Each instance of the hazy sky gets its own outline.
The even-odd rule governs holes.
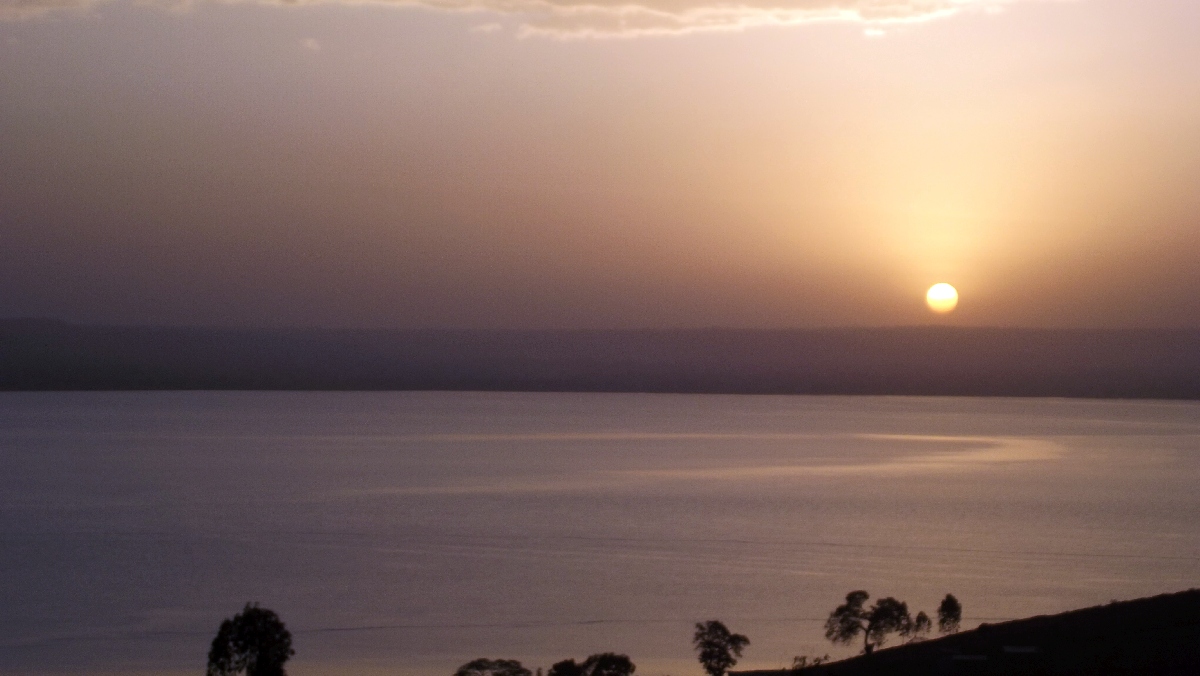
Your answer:
[[[1200,2],[1185,0],[755,0],[733,5],[706,0],[443,0],[363,2],[0,0],[0,316],[42,316],[89,322],[394,327],[788,327],[941,323],[1010,326],[1200,326]],[[956,313],[937,318],[923,306],[924,289],[941,280],[957,286],[963,299]]]

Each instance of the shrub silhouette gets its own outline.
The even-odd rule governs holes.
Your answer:
[[[954,633],[958,631],[960,627],[962,615],[962,607],[960,602],[951,594],[947,594],[940,604],[937,612],[939,632],[946,634]]]
[[[811,667],[815,667],[830,661],[830,656],[827,654],[823,656],[807,656],[809,655],[794,656],[791,667],[791,671],[799,671]]]
[[[532,676],[532,672],[516,660],[478,658],[459,667],[453,676]]]
[[[291,635],[275,612],[248,602],[241,612],[222,622],[210,648],[206,676],[232,676],[243,672],[248,676],[287,676],[283,665],[294,653],[291,647]]]
[[[738,663],[736,658],[741,657],[742,651],[751,641],[744,635],[731,633],[721,621],[713,620],[696,624],[693,644],[698,653],[698,659],[708,676],[723,676],[728,669]]]

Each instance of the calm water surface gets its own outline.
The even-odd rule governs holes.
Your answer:
[[[534,667],[603,650],[628,653],[646,676],[700,674],[689,647],[690,628],[697,620],[720,619],[752,639],[743,667],[776,667],[800,653],[833,652],[821,637],[821,619],[852,588],[898,597],[931,613],[947,591],[963,600],[967,625],[1200,586],[1200,403],[980,399],[448,393],[55,393],[0,396],[0,673],[199,673],[217,624],[252,599],[279,612],[296,636],[292,676],[332,673],[447,674],[477,656],[514,657]]]

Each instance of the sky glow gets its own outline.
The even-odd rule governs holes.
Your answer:
[[[0,9],[0,157],[0,314],[110,323],[289,326],[589,328],[710,326],[783,327],[944,323],[1005,326],[1200,326],[1200,83],[1200,4],[1183,0],[910,1],[798,0],[727,7],[696,0],[644,0],[638,4],[501,1],[474,3],[150,3],[5,0]],[[930,282],[950,278],[971,303],[935,318],[922,302]]]

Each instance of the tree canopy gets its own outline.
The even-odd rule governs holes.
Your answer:
[[[914,641],[922,640],[928,635],[932,628],[932,621],[924,611],[920,611],[915,617],[908,632],[909,640]]]
[[[502,659],[477,658],[459,667],[453,676],[532,676],[532,672],[516,660]]]
[[[915,618],[910,614],[907,604],[892,597],[881,598],[868,608],[865,603],[871,598],[867,591],[857,590],[847,594],[845,603],[832,610],[826,622],[826,638],[836,644],[849,644],[861,635],[863,642],[863,652],[868,653],[883,645],[890,634],[896,634],[911,640],[919,640],[928,634],[932,627],[932,622],[926,613],[920,611]]]
[[[723,676],[728,669],[737,664],[737,658],[741,657],[743,649],[751,643],[745,635],[731,633],[721,621],[711,620],[706,622],[696,624],[693,644],[698,653],[698,659],[708,676]]]
[[[207,676],[231,676],[242,673],[248,676],[287,676],[283,664],[295,653],[291,647],[291,634],[275,612],[247,603],[243,610],[232,617],[223,621],[211,645],[206,672]]]
[[[553,664],[546,676],[631,676],[637,668],[627,655],[611,653],[592,654],[581,663],[577,663],[573,658]]]
[[[891,597],[886,597],[876,601],[866,618],[865,637],[867,644],[872,648],[882,646],[886,641],[888,634],[895,633],[903,633],[913,624],[906,603]]]
[[[555,663],[552,665],[547,673],[547,676],[585,676],[582,664],[578,663],[572,658]]]
[[[947,594],[940,604],[937,611],[938,621],[938,628],[940,632],[948,634],[957,632],[960,628],[962,615],[962,605],[953,594]]]
[[[631,676],[637,668],[627,655],[610,653],[590,655],[583,664],[585,676]]]

